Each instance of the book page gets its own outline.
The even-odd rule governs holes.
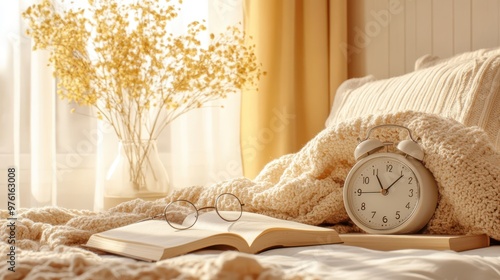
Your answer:
[[[214,235],[216,232],[204,229],[197,229],[179,230],[172,228],[165,220],[150,220],[142,222],[136,223],[112,230],[96,234],[96,235],[110,239],[119,240],[126,240],[131,243],[147,244],[166,248],[175,247],[208,237]]]
[[[214,210],[200,215],[197,222],[193,227],[197,229],[206,229],[218,232],[223,232],[236,233],[245,239],[250,247],[258,237],[265,232],[270,230],[283,229],[310,231],[332,231],[331,229],[323,228],[285,220],[278,219],[254,213],[244,212],[243,213],[240,219],[234,222],[228,222],[220,218],[220,217]],[[224,213],[224,215],[239,215],[239,211],[232,213]]]

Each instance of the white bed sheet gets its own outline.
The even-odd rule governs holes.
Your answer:
[[[274,264],[291,273],[301,271],[315,275],[322,279],[475,279],[500,279],[500,246],[492,246],[485,248],[461,252],[447,251],[417,250],[377,251],[356,247],[336,244],[332,245],[315,246],[298,248],[286,248],[276,249],[264,252],[257,256],[258,260],[263,264]]]
[[[254,258],[262,267],[273,267],[278,271],[284,272],[285,277],[276,278],[298,279],[378,279],[389,280],[394,279],[411,280],[415,279],[422,280],[448,279],[459,280],[500,280],[500,245],[461,252],[412,249],[389,251],[380,251],[339,244],[283,248],[273,249],[254,255],[249,255],[244,253],[213,250],[204,250],[159,262],[158,265],[167,264],[171,265],[191,263],[194,270],[206,263],[216,263],[226,258],[220,257],[224,254],[234,254],[241,255],[245,259]],[[108,260],[119,259],[120,263],[137,262],[134,260],[117,256],[106,255],[102,257]],[[206,279],[213,279],[208,274]]]
[[[335,244],[317,246],[282,248],[269,250],[253,256],[263,266],[276,266],[289,275],[307,275],[311,279],[402,279],[406,280],[413,279],[444,279],[491,280],[500,279],[500,245],[462,252],[427,250],[416,250],[412,249],[391,251],[379,251],[345,245]],[[217,257],[221,252],[205,250],[198,252],[194,255],[190,253],[189,258],[201,260],[206,260]],[[181,259],[189,256],[180,256]]]

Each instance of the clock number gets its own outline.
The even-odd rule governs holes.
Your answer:
[[[408,202],[405,207],[405,208],[410,209],[410,203]]]
[[[372,211],[371,214],[372,212],[372,217],[373,219],[376,214],[376,211]]]
[[[356,192],[358,195],[359,196],[361,196],[363,192],[362,191],[361,189],[357,189]]]
[[[396,211],[396,215],[395,218],[399,220],[401,216],[400,215],[400,211]]]
[[[413,189],[409,189],[409,195],[407,196],[412,197],[413,197],[414,193],[414,190]]]
[[[393,166],[394,165],[389,164],[387,165],[386,166],[386,172],[392,172]]]
[[[361,210],[363,210],[363,212],[366,208],[366,204],[363,202],[361,205]]]
[[[378,175],[378,169],[373,169],[373,175],[376,176]]]
[[[369,184],[369,177],[367,176],[368,177],[363,177],[363,184]]]
[[[387,216],[383,216],[382,218],[382,222],[385,223],[389,222],[388,221]]]
[[[408,184],[412,184],[413,178],[414,177],[409,177],[408,180]]]

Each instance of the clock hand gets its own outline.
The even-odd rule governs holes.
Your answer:
[[[376,177],[380,186],[381,189],[383,190],[384,189],[377,173]]]
[[[385,189],[387,191],[397,182],[404,176],[402,174],[400,177],[393,182],[390,186]]]

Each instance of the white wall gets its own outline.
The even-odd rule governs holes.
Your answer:
[[[461,52],[498,46],[500,45],[500,0],[349,0],[348,4],[349,18],[348,52],[349,60],[349,77],[358,77],[373,73],[377,79],[400,75],[413,70],[415,60],[425,54],[431,54],[443,57],[448,57]]]

